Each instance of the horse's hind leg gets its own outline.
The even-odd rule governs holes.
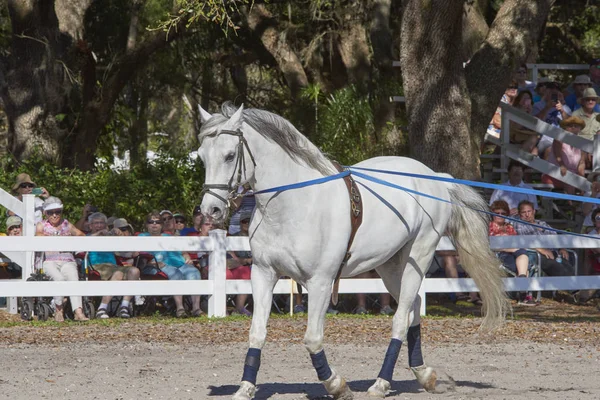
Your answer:
[[[423,386],[426,391],[431,392],[435,391],[437,376],[433,368],[426,366],[423,360],[421,347],[420,318],[421,297],[418,294],[411,313],[411,323],[407,333],[407,338],[409,358],[409,366],[420,384]]]
[[[424,274],[431,260],[431,256],[417,257],[412,252],[408,258],[407,252],[412,250],[409,245],[400,253],[400,257],[392,259],[377,269],[388,290],[396,299],[398,303],[398,308],[393,318],[392,337],[380,372],[375,382],[368,390],[369,395],[383,398],[390,388],[394,370],[399,354],[402,343],[408,341],[409,353],[409,363],[418,380],[427,390],[431,390],[431,379],[433,375],[433,388],[435,384],[435,373],[423,365],[421,353],[420,338],[420,318],[419,314],[420,301],[416,301],[418,293]],[[401,267],[406,263],[405,268]]]
[[[323,347],[324,327],[325,315],[330,301],[332,282],[325,279],[321,280],[316,276],[311,282],[307,282],[308,296],[308,321],[304,341],[306,347],[310,354],[312,363],[317,373],[318,378],[324,385],[328,393],[336,399],[348,400],[353,398],[353,394],[347,385],[345,379],[329,366]],[[321,282],[313,282],[316,280]]]
[[[234,400],[248,400],[253,398],[256,390],[256,379],[260,367],[261,351],[266,339],[267,329],[267,324],[270,314],[274,287],[278,279],[277,273],[271,268],[260,267],[255,265],[252,270],[252,287],[254,307],[249,339],[249,348],[246,356],[242,380],[239,388],[232,398]]]

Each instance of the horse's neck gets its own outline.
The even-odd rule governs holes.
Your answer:
[[[253,133],[247,137],[249,146],[255,158],[256,164],[253,186],[256,191],[318,178],[324,176],[319,171],[306,165],[305,163],[293,159],[277,144],[266,139],[254,131]]]

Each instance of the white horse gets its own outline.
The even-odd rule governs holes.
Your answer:
[[[242,382],[232,399],[250,399],[254,397],[262,347],[265,342],[274,286],[280,276],[289,276],[308,289],[308,322],[304,340],[319,379],[334,398],[351,399],[353,395],[346,382],[328,363],[323,349],[324,321],[337,273],[348,252],[350,256],[342,270],[342,278],[376,269],[389,292],[399,303],[393,319],[392,336],[379,376],[367,392],[371,395],[384,398],[389,387],[402,342],[408,342],[409,364],[419,383],[428,391],[435,390],[436,376],[434,370],[423,362],[420,339],[420,299],[418,291],[441,236],[447,233],[454,239],[463,266],[480,289],[484,305],[484,325],[491,326],[504,320],[507,304],[497,260],[489,248],[487,216],[472,209],[486,209],[487,205],[477,193],[465,186],[376,173],[369,174],[403,187],[451,201],[453,205],[357,178],[362,197],[362,224],[356,233],[351,248],[347,249],[351,231],[349,192],[342,178],[293,190],[286,190],[256,195],[256,208],[250,224],[250,244],[253,256],[251,281],[254,301],[254,310]],[[211,114],[200,108],[202,123],[199,154],[206,168],[204,196],[201,207],[203,213],[221,221],[227,217],[229,202],[239,184],[248,183],[256,191],[320,178],[338,173],[332,162],[284,118],[263,110],[237,108],[226,102],[219,114]],[[414,159],[399,157],[379,157],[360,162],[357,167],[435,175],[433,171]]]

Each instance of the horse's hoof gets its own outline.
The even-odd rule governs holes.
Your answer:
[[[344,378],[340,376],[332,369],[332,373],[331,377],[323,382],[324,385],[328,393],[333,396],[334,399],[341,400],[353,400],[353,393],[348,386]]]
[[[423,365],[418,367],[412,367],[411,369],[415,375],[418,381],[423,387],[427,392],[435,392],[436,386],[437,376],[433,368]]]
[[[243,380],[237,392],[233,395],[232,400],[252,400],[255,394],[256,388],[252,383]]]
[[[385,398],[386,393],[390,390],[391,386],[390,382],[381,378],[377,378],[375,382],[368,390],[367,394],[370,396],[380,398]]]

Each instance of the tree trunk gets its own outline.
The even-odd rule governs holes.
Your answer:
[[[449,173],[460,178],[472,178],[477,176],[479,149],[477,144],[470,139],[469,130],[469,120],[471,105],[463,69],[462,27],[463,3],[457,1],[434,4],[430,1],[418,0],[406,0],[404,6],[401,35],[401,53],[400,58],[409,124],[409,140],[412,155],[436,171]]]
[[[8,5],[12,28],[11,56],[4,66],[4,78],[2,96],[8,121],[8,148],[17,159],[29,157],[35,152],[47,160],[59,162],[63,151],[62,143],[69,129],[60,120],[67,114],[72,101],[69,97],[73,84],[73,76],[78,76],[79,54],[76,45],[83,35],[82,19],[92,0],[46,2],[9,0]]]
[[[371,69],[370,57],[371,55],[369,46],[367,40],[367,35],[365,27],[365,12],[363,0],[352,0],[343,5],[340,17],[342,28],[337,34],[337,46],[342,62],[346,69],[350,84],[356,84],[360,91],[366,91],[367,83]]]
[[[463,23],[463,2],[434,3],[429,0],[405,0],[401,34],[401,56],[402,72],[409,119],[409,137],[412,154],[436,171],[449,173],[459,178],[478,178],[479,149],[487,127],[503,93],[511,78],[516,66],[524,60],[537,37],[549,11],[551,0],[506,0],[497,14],[484,42],[473,55],[468,65],[464,68]]]
[[[252,31],[256,33],[260,38],[263,45],[276,61],[284,77],[294,99],[298,98],[301,89],[308,85],[308,80],[301,62],[298,56],[285,40],[278,29],[277,21],[267,9],[264,4],[254,4],[251,8],[248,15],[248,25]]]
[[[373,86],[378,87],[380,91],[378,101],[375,102],[373,113],[374,119],[375,139],[378,143],[382,138],[382,134],[389,123],[394,122],[395,118],[395,103],[390,101],[390,96],[396,95],[394,86],[386,84],[396,79],[396,72],[393,66],[393,36],[390,27],[390,18],[391,0],[374,0],[372,7],[372,21],[370,29],[370,36],[373,52],[374,66],[377,72],[374,77],[375,81]],[[398,141],[387,137],[384,141],[390,144]],[[389,143],[387,139],[392,139]]]
[[[506,0],[498,12],[485,41],[471,59],[465,70],[470,94],[473,106],[471,114],[470,126],[474,139],[481,140],[498,104],[499,100],[506,89],[516,69],[522,62],[526,61],[529,54],[535,47],[536,42],[544,25],[553,0],[540,0],[536,1],[522,0]]]

